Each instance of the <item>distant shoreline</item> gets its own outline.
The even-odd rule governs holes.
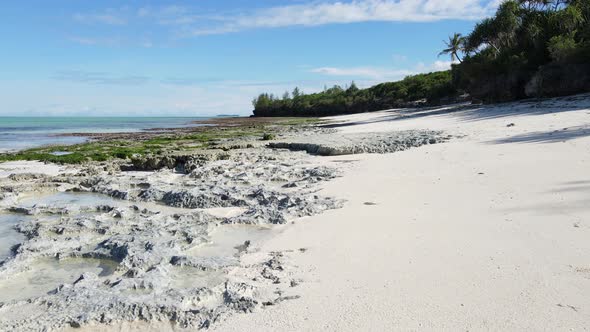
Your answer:
[[[209,117],[0,117],[1,121],[0,130],[0,153],[16,152],[34,148],[40,148],[55,145],[70,145],[79,144],[102,137],[118,136],[149,132],[179,131],[185,129],[199,126],[198,121],[212,119]]]

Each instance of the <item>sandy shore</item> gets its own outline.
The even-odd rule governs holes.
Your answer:
[[[326,165],[321,157],[289,149],[271,149],[257,132],[231,131],[240,135],[229,134],[210,141],[210,147],[169,150],[101,161],[88,161],[65,168],[37,162],[15,162],[0,164],[5,176],[0,179],[0,331],[58,330],[68,328],[108,329],[113,330],[179,328],[191,330],[213,326],[235,313],[252,312],[299,298],[285,294],[301,282],[293,277],[298,269],[287,258],[290,252],[261,250],[260,246],[267,240],[279,234],[293,222],[343,206],[343,199],[333,196],[325,196],[317,191],[321,182],[334,180],[340,172],[335,165]],[[285,119],[277,119],[271,129],[276,142],[300,142],[293,147],[320,150],[329,155],[363,151],[378,153],[401,151],[424,145],[447,142],[450,138],[439,131],[411,130],[397,132],[342,135],[335,130],[319,128],[298,120],[295,124],[284,124]],[[183,142],[190,145],[195,139],[189,137]],[[137,326],[132,322],[144,322]]]
[[[0,178],[5,178],[12,174],[23,174],[30,173],[43,174],[51,176],[55,176],[61,174],[67,174],[67,168],[62,166],[51,164],[46,164],[41,162],[35,161],[15,161],[13,162],[8,162],[0,163]]]
[[[289,292],[301,298],[246,315],[235,315],[215,327],[215,331],[256,331],[453,330],[586,330],[590,325],[590,119],[590,98],[586,96],[540,103],[520,103],[460,111],[432,110],[419,113],[381,112],[330,118],[341,133],[378,132],[405,129],[434,129],[463,137],[444,144],[431,145],[394,154],[324,157],[324,163],[340,165],[345,173],[342,177],[322,185],[322,193],[347,199],[346,207],[301,221],[264,245],[266,251],[307,248],[306,254],[289,256],[304,282]]]
[[[443,330],[584,330],[590,323],[590,172],[590,95],[535,102],[524,102],[475,108],[461,105],[423,110],[396,110],[328,118],[323,128],[290,128],[269,145],[289,149],[270,149],[253,137],[225,142],[236,149],[215,149],[198,154],[150,156],[151,171],[122,160],[65,167],[32,162],[0,163],[0,235],[10,243],[0,248],[0,330],[85,329],[89,331],[192,330],[205,327],[221,331],[260,330],[264,331]]]

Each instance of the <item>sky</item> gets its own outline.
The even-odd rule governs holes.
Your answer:
[[[297,86],[306,93],[321,91],[326,86],[350,84],[353,80],[362,88],[382,82],[399,80],[407,75],[449,69],[450,58],[437,56],[449,35],[455,32],[469,33],[477,20],[493,14],[500,0],[263,0],[126,1],[116,0],[47,0],[32,1],[23,0],[0,2],[0,37],[4,44],[0,51],[0,116],[208,116],[222,114],[251,114],[251,100],[262,91],[281,95]]]

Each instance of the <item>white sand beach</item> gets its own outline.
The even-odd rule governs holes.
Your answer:
[[[0,3],[5,32],[0,93],[0,332],[58,331],[75,332],[211,332],[504,331],[590,331],[590,0],[391,0],[143,1],[23,1]]]
[[[21,174],[32,173],[49,175],[54,176],[60,174],[67,174],[66,167],[58,165],[52,164],[47,164],[42,162],[34,161],[15,161],[11,162],[6,162],[0,163],[0,178],[5,178],[12,174]]]
[[[587,330],[590,322],[590,98],[582,96],[545,102],[541,107],[535,102],[498,105],[480,109],[448,112],[440,109],[407,114],[402,119],[398,110],[329,118],[341,132],[375,132],[405,129],[439,129],[458,137],[446,143],[426,146],[392,154],[323,157],[323,162],[341,167],[344,176],[323,184],[321,194],[347,198],[345,207],[298,221],[263,246],[262,251],[294,250],[287,257],[297,266],[302,282],[285,294],[301,297],[248,314],[234,315],[212,328],[216,331],[308,331],[467,330]]]
[[[0,164],[0,216],[3,222],[0,273],[0,330],[171,331],[205,328],[218,331],[551,330],[585,330],[590,325],[590,94],[571,97],[484,106],[459,105],[426,109],[402,109],[327,118],[321,127],[286,127],[275,142],[261,143],[258,135],[226,142],[243,148],[206,151],[204,155],[159,156],[177,168],[164,167],[156,157],[131,170],[127,160],[64,166],[34,162],[11,162]],[[359,151],[372,153],[339,155]]]

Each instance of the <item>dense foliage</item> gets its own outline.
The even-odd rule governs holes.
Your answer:
[[[439,72],[409,76],[401,81],[380,84],[367,89],[359,89],[353,81],[348,87],[335,86],[331,88],[326,88],[323,92],[311,94],[305,94],[296,87],[292,93],[287,92],[280,98],[270,94],[264,93],[253,100],[254,116],[322,116],[338,114],[357,113],[406,106],[411,102],[436,103],[441,99],[454,93],[450,71]]]
[[[291,93],[286,93],[280,98],[271,94],[262,94],[253,100],[255,116],[318,116],[364,112],[410,105],[431,104],[452,100],[461,91],[465,91],[475,98],[487,101],[504,101],[527,97],[563,95],[586,91],[590,91],[590,0],[507,0],[500,5],[495,15],[478,22],[472,32],[466,36],[456,33],[450,36],[445,49],[438,55],[447,54],[456,62],[451,71],[410,76],[399,82],[385,83],[363,90],[359,89],[353,84],[345,88],[335,86],[320,93],[305,95],[297,88]]]
[[[456,55],[460,52],[464,54],[464,60],[452,69],[456,86],[465,89],[478,98],[492,101],[509,100],[537,95],[564,94],[583,91],[588,82],[568,82],[586,78],[590,56],[590,0],[509,0],[501,4],[493,17],[485,19],[478,23],[470,34],[464,37],[456,33],[458,41],[453,45],[455,49],[444,51]],[[576,65],[579,76],[570,78],[565,74]],[[545,88],[536,83],[548,77],[550,68],[554,81],[545,80]],[[563,89],[568,85],[575,90]]]

